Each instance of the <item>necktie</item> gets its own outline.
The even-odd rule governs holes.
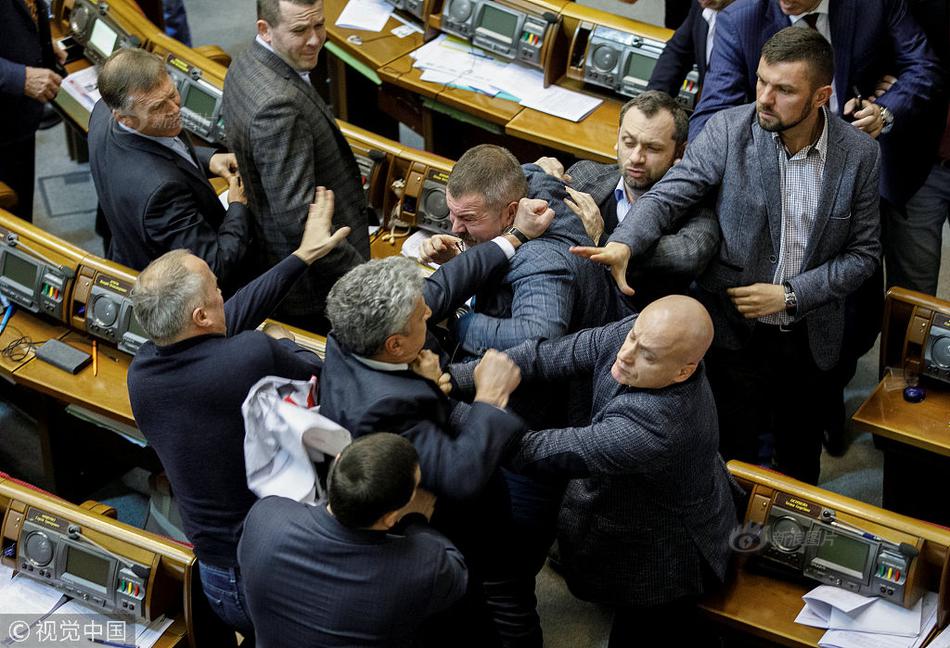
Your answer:
[[[38,25],[38,10],[36,0],[24,0],[26,6],[30,13],[32,19],[35,25]]]
[[[810,13],[804,16],[802,19],[810,28],[817,31],[817,27],[816,26],[818,18],[820,14],[816,12],[814,13]]]

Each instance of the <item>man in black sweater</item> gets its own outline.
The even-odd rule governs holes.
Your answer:
[[[160,457],[180,507],[185,533],[194,545],[207,598],[221,619],[247,636],[254,636],[245,609],[235,557],[242,521],[256,498],[247,488],[243,451],[244,425],[240,408],[251,386],[268,374],[304,380],[321,371],[320,359],[286,339],[275,339],[255,329],[274,309],[309,265],[337,246],[350,231],[346,226],[330,234],[334,194],[319,187],[298,250],[224,302],[213,273],[204,261],[184,250],[172,251],[155,260],[138,277],[132,295],[136,316],[151,340],[136,353],[128,372],[129,397],[138,427]]]

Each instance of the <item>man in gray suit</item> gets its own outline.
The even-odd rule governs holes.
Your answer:
[[[575,249],[578,254],[609,265],[621,289],[630,292],[625,279],[628,262],[644,252],[693,205],[718,189],[717,213],[723,236],[719,253],[697,282],[696,296],[707,305],[715,323],[716,335],[710,362],[710,377],[717,399],[724,456],[757,461],[759,433],[771,431],[775,440],[774,460],[779,470],[813,484],[819,477],[822,420],[816,415],[820,388],[838,361],[844,333],[844,301],[877,269],[881,253],[878,184],[880,156],[877,144],[866,134],[854,129],[826,109],[834,70],[830,44],[814,30],[787,28],[774,35],[761,50],[756,103],[725,110],[713,116],[700,136],[688,147],[683,161],[638,202],[604,248]]]
[[[617,164],[602,164],[587,160],[578,161],[563,176],[561,163],[553,158],[541,158],[536,163],[553,175],[560,176],[571,185],[566,189],[574,201],[566,202],[583,220],[589,236],[597,244],[603,243],[626,217],[636,200],[656,184],[683,156],[688,134],[688,116],[684,108],[665,92],[647,91],[628,101],[621,109],[616,148]],[[630,304],[638,310],[657,298],[674,293],[685,294],[690,282],[700,274],[717,251],[719,240],[719,227],[711,205],[696,206],[685,220],[660,237],[656,245],[629,272],[626,280],[637,288]]]
[[[236,156],[245,182],[248,205],[255,216],[255,244],[250,250],[261,271],[273,266],[289,254],[301,237],[308,207],[317,185],[333,190],[337,206],[332,220],[335,227],[349,226],[352,230],[345,243],[311,267],[290,293],[276,314],[282,321],[325,334],[329,327],[324,315],[326,294],[338,278],[369,257],[367,205],[355,159],[328,106],[310,83],[308,75],[315,66],[326,35],[322,0],[258,0],[257,40],[234,60],[226,77],[223,108],[229,143]]]
[[[728,539],[737,521],[727,471],[718,454],[718,433],[713,397],[701,361],[713,338],[713,324],[703,305],[690,297],[675,295],[652,302],[637,316],[549,341],[529,341],[504,352],[519,366],[524,381],[557,381],[579,376],[592,383],[594,399],[590,417],[580,426],[528,432],[509,463],[522,472],[538,476],[570,478],[558,519],[558,540],[567,582],[572,592],[582,599],[618,607],[609,646],[703,645],[694,603],[699,596],[725,577],[729,554]],[[461,391],[472,390],[474,363],[449,367],[454,380]]]

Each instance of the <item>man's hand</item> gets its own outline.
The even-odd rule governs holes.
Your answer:
[[[871,137],[876,139],[885,125],[881,107],[869,100],[864,102],[862,108],[856,110],[857,106],[857,98],[851,98],[845,105],[843,113],[846,116],[852,116],[854,120],[852,123],[853,126],[869,134]]]
[[[52,100],[57,95],[62,81],[62,77],[51,70],[44,68],[37,68],[26,66],[24,93],[26,96],[42,103],[46,103]]]
[[[546,201],[541,199],[522,198],[519,202],[513,225],[530,239],[537,238],[546,232],[554,218],[555,214]]]
[[[237,202],[247,206],[247,200],[242,179],[239,174],[234,174],[228,178],[229,189],[228,192],[228,204]]]
[[[632,297],[636,292],[627,284],[626,277],[627,268],[631,254],[630,249],[627,245],[615,242],[609,242],[603,247],[571,247],[570,251],[575,254],[610,267],[611,274],[622,293]]]
[[[422,349],[414,360],[410,362],[409,367],[414,373],[435,383],[439,383],[442,373],[439,356],[430,350]]]
[[[239,170],[237,160],[235,154],[231,153],[217,153],[212,155],[209,161],[209,170],[212,175],[218,176],[230,181],[233,176],[237,175]]]
[[[538,159],[535,164],[540,167],[545,173],[561,180],[566,184],[569,184],[572,180],[571,176],[566,173],[563,165],[557,158],[545,156]]]
[[[586,231],[593,244],[597,245],[604,231],[604,221],[599,209],[590,194],[577,191],[569,187],[565,188],[573,200],[565,198],[564,202],[581,220]]]
[[[897,78],[891,75],[884,75],[877,83],[874,92],[874,96],[868,99],[869,101],[874,102],[878,98],[882,96],[897,82]]]
[[[334,209],[334,199],[333,192],[323,187],[316,187],[314,202],[310,206],[300,245],[293,254],[309,265],[326,255],[336,247],[349,235],[351,229],[347,225],[332,233],[332,217]]]
[[[418,487],[409,503],[404,507],[402,517],[414,513],[422,514],[427,520],[431,519],[436,501],[436,496],[430,492],[420,487]]]
[[[445,234],[436,234],[422,242],[420,260],[424,263],[432,263],[443,264],[462,253],[462,239],[457,237]]]
[[[59,42],[53,39],[52,44],[52,48],[57,60],[60,65],[65,65],[68,57],[68,53],[64,48],[60,46]]]
[[[727,289],[727,293],[739,312],[748,319],[754,319],[785,311],[785,290],[783,284],[757,283],[752,285]]]
[[[288,339],[291,341],[295,341],[295,337],[293,333],[280,324],[273,322],[269,322],[264,325],[262,332],[272,338],[277,340],[284,339]]]
[[[521,379],[520,370],[508,356],[498,351],[489,349],[479,362],[474,371],[475,395],[474,401],[487,403],[500,408],[506,407],[510,395],[520,383]]]

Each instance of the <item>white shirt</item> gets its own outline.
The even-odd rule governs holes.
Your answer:
[[[263,40],[259,33],[255,38],[256,42],[269,51],[273,53],[283,60],[280,55],[276,53],[270,44]],[[302,71],[298,70],[295,70],[302,80],[309,84],[310,84],[310,80],[309,76],[311,71],[309,70]]]
[[[831,37],[829,15],[829,0],[821,0],[815,8],[800,15],[789,15],[790,25],[806,28],[810,28],[808,24],[803,20],[804,16],[814,13],[819,14],[816,23],[815,28],[827,41],[833,45]],[[836,95],[835,85],[833,81],[832,86],[832,94],[829,103],[829,107],[834,115],[838,113],[838,99]]]
[[[166,137],[152,136],[144,134],[139,131],[129,127],[122,123],[117,121],[118,126],[127,132],[131,133],[156,142],[170,149],[188,161],[197,168],[199,168],[198,164],[192,156],[190,151],[183,141],[177,137]]]
[[[614,191],[614,195],[617,205],[617,212],[618,226],[624,219],[632,208],[633,204],[628,198],[625,189],[625,185],[622,175]]]
[[[353,353],[353,357],[370,368],[382,371],[402,371],[410,369],[408,363],[391,363],[379,361],[367,358]]]
[[[706,64],[708,66],[713,48],[714,36],[716,20],[719,11],[711,8],[705,8],[702,12],[702,16],[708,25],[708,29],[706,41]]]

